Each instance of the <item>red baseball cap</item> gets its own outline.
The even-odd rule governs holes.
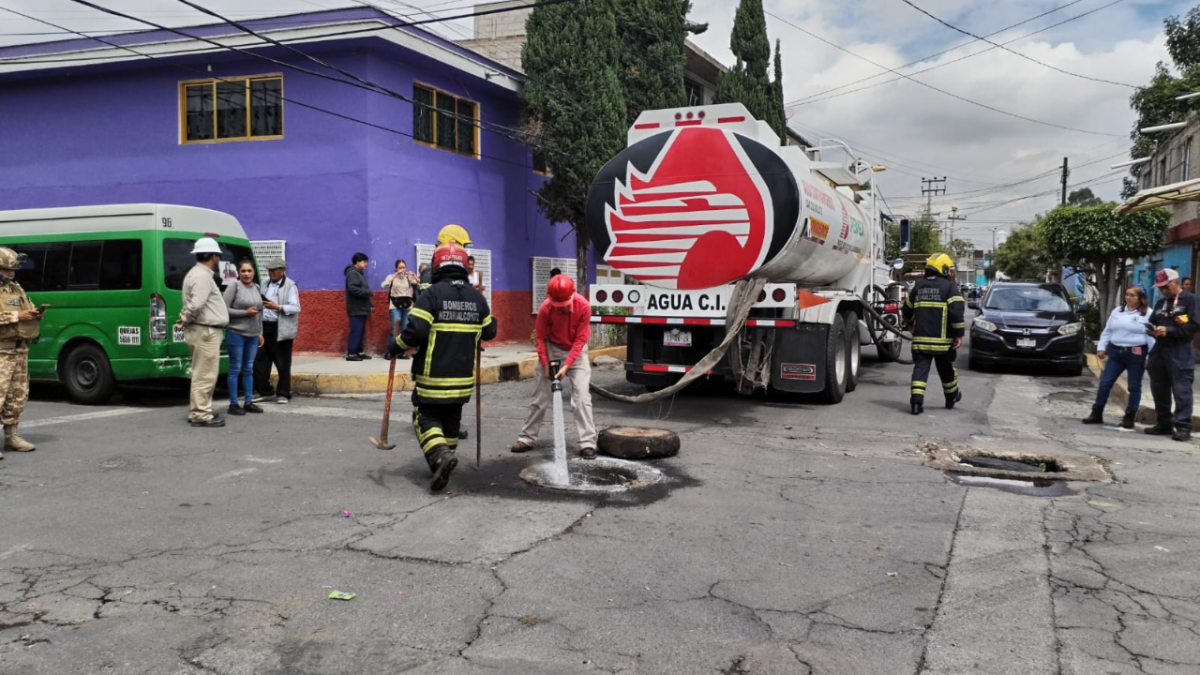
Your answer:
[[[1158,271],[1155,278],[1154,288],[1161,288],[1174,281],[1178,281],[1180,277],[1178,272],[1175,269],[1165,268]]]

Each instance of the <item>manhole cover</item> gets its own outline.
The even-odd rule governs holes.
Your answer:
[[[567,492],[598,493],[615,493],[641,489],[662,481],[663,474],[653,467],[630,461],[608,458],[598,458],[591,460],[575,458],[568,461],[569,484],[561,485],[551,482],[548,473],[548,463],[531,466],[521,471],[520,478],[528,483],[549,489]]]

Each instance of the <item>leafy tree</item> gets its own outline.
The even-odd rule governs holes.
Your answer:
[[[526,24],[527,40],[522,50],[522,61],[527,77],[522,93],[525,128],[545,157],[552,176],[537,193],[540,211],[551,221],[569,223],[576,232],[578,285],[586,288],[589,237],[585,221],[585,204],[590,184],[603,165],[625,146],[627,108],[616,64],[620,63],[621,43],[617,37],[614,0],[582,0],[570,3],[535,6]]]
[[[1085,187],[1072,191],[1067,198],[1067,204],[1072,206],[1081,207],[1085,207],[1098,206],[1105,203],[1103,200],[1095,196],[1093,192],[1090,188]]]
[[[715,101],[719,103],[741,102],[755,118],[768,122],[779,136],[781,141],[786,139],[786,118],[783,107],[782,84],[782,68],[779,58],[779,44],[776,50],[776,72],[777,85],[772,83],[769,72],[771,48],[768,38],[762,0],[741,0],[736,13],[731,39],[731,49],[736,58],[735,65],[729,70],[721,73],[718,79]]]
[[[707,28],[707,24],[697,24],[687,21],[686,16],[691,9],[691,0],[616,0],[616,28],[622,42],[620,53],[619,71],[627,109],[626,124],[630,127],[642,111],[686,106],[687,101],[684,82],[687,34],[702,34]]]
[[[1037,224],[1029,223],[1013,229],[1004,243],[1000,244],[994,253],[994,262],[996,269],[1010,278],[1017,279],[1044,279],[1051,262],[1039,234]]]
[[[1039,227],[1046,249],[1054,252],[1056,260],[1075,267],[1085,272],[1100,296],[1099,314],[1104,317],[1114,308],[1121,296],[1119,285],[1123,277],[1127,260],[1157,252],[1162,246],[1170,215],[1165,209],[1155,209],[1127,215],[1118,215],[1109,204],[1089,207],[1062,206],[1042,217]]]
[[[973,259],[974,253],[976,248],[973,242],[967,241],[956,238],[949,243],[948,247],[952,253],[952,256],[956,262],[962,259]]]
[[[928,255],[940,252],[950,252],[951,248],[941,245],[937,223],[927,209],[918,218],[910,220],[910,248],[908,254],[921,254]],[[904,255],[899,246],[900,230],[898,223],[889,223],[885,230],[885,254],[888,260],[893,260]],[[924,260],[907,262],[901,273],[906,273],[924,268]]]
[[[1200,109],[1197,100],[1175,101],[1176,96],[1200,90],[1200,5],[1188,11],[1183,21],[1178,16],[1167,17],[1164,21],[1168,52],[1174,69],[1179,75],[1174,75],[1165,63],[1159,61],[1149,84],[1137,90],[1130,98],[1131,107],[1138,115],[1130,135],[1134,142],[1130,155],[1131,159],[1149,156],[1160,138],[1139,133],[1141,128],[1183,120],[1189,111]],[[1122,191],[1123,198],[1136,193],[1136,181],[1131,185],[1127,183]],[[1136,178],[1143,171],[1152,170],[1146,165],[1131,167],[1131,174]]]
[[[1181,70],[1190,69],[1200,63],[1200,5],[1188,11],[1183,21],[1176,16],[1167,17],[1164,21],[1164,29],[1167,39],[1167,47],[1173,61]]]

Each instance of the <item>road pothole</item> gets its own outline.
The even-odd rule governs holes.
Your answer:
[[[1045,453],[945,445],[934,441],[926,441],[919,446],[926,459],[926,466],[943,471],[950,480],[960,485],[998,488],[1019,494],[1034,496],[1060,496],[1071,493],[1065,483],[1069,481],[1110,482],[1114,478],[1102,459],[1089,455],[1063,452]]]
[[[636,462],[617,459],[600,457],[590,460],[575,458],[568,461],[568,469],[570,480],[568,485],[556,484],[550,480],[547,464],[540,464],[528,467],[520,472],[520,478],[527,483],[555,491],[582,493],[618,493],[639,490],[659,483],[663,478],[663,474],[656,468]]]

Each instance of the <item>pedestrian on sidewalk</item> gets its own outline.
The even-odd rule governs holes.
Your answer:
[[[575,282],[568,276],[560,274],[551,278],[547,287],[547,296],[539,309],[536,322],[535,341],[539,362],[536,368],[534,392],[529,414],[516,442],[509,448],[512,453],[522,453],[530,451],[537,441],[546,411],[552,405],[551,378],[558,380],[568,379],[571,386],[571,403],[580,445],[580,456],[585,459],[596,458],[597,437],[590,391],[591,369],[588,348],[590,336],[591,307],[587,299],[575,292]],[[556,372],[550,372],[550,363],[557,361],[563,363]]]
[[[432,474],[431,491],[439,491],[445,487],[458,461],[455,454],[460,436],[462,406],[470,400],[478,374],[476,368],[480,342],[495,339],[498,327],[483,296],[467,284],[465,249],[457,245],[438,246],[433,258],[433,285],[421,295],[410,315],[409,325],[388,348],[388,355],[393,358],[401,353],[415,350],[413,368],[415,388],[412,395],[414,431]]]
[[[264,298],[263,321],[263,342],[256,360],[254,378],[259,395],[263,398],[274,397],[277,404],[288,404],[292,395],[290,387],[293,344],[298,334],[298,315],[301,310],[298,288],[293,280],[286,275],[286,262],[282,259],[276,258],[267,263],[269,279],[262,285],[261,292]],[[270,376],[273,365],[279,373],[275,389],[270,388]]]
[[[364,342],[367,320],[373,311],[372,294],[365,277],[365,270],[370,259],[365,253],[357,252],[352,256],[352,264],[344,269],[345,279],[346,309],[349,319],[350,329],[348,338],[346,361],[359,361],[371,359],[364,351]]]
[[[473,288],[481,293],[485,292],[485,286],[480,272],[476,271],[476,260],[474,256],[468,256],[468,281]]]
[[[1195,288],[1193,280],[1189,277],[1183,277],[1181,284],[1182,289],[1188,292],[1188,293],[1195,294]]]
[[[1145,432],[1152,435],[1171,435],[1175,441],[1187,441],[1191,438],[1195,357],[1192,344],[1194,336],[1200,331],[1200,304],[1195,296],[1181,288],[1178,272],[1172,269],[1162,269],[1157,273],[1154,287],[1161,290],[1164,297],[1156,303],[1151,321],[1155,328],[1151,334],[1155,339],[1154,349],[1150,353],[1147,369],[1150,375],[1151,391],[1155,400],[1156,424]],[[1172,421],[1172,394],[1175,402],[1175,417]]]
[[[20,437],[18,430],[20,418],[24,411],[29,391],[28,364],[28,343],[38,337],[47,306],[35,308],[23,289],[15,279],[15,275],[25,261],[24,256],[9,248],[0,248],[0,305],[6,309],[0,313],[0,419],[4,427],[3,451],[30,452],[37,448],[34,444]]]
[[[263,320],[264,300],[259,287],[255,282],[257,272],[251,260],[242,260],[238,265],[238,281],[228,286],[224,294],[224,298],[230,317],[225,339],[230,363],[227,378],[227,384],[230,396],[228,415],[243,415],[247,413],[262,413],[263,409],[253,402],[254,388],[254,364],[259,347],[263,344]],[[239,382],[242,387],[244,407],[238,404]]]
[[[221,259],[221,249],[214,239],[206,237],[197,240],[192,251],[198,262],[185,276],[182,287],[183,308],[176,325],[184,330],[185,340],[191,353],[191,386],[188,420],[193,427],[224,427],[225,419],[212,411],[212,399],[219,372],[222,334],[229,322],[228,310],[216,281],[215,274]]]
[[[1081,421],[1085,424],[1103,424],[1102,415],[1112,389],[1122,372],[1127,372],[1128,396],[1126,411],[1120,426],[1124,430],[1132,430],[1140,404],[1142,383],[1147,357],[1154,344],[1154,338],[1148,334],[1147,329],[1152,327],[1148,300],[1139,286],[1131,286],[1125,291],[1123,304],[1113,310],[1102,332],[1096,354],[1105,364],[1095,401],[1090,415]]]
[[[387,276],[380,286],[389,290],[389,299],[391,304],[390,313],[388,344],[394,341],[397,331],[397,321],[400,325],[398,330],[402,333],[407,326],[409,313],[415,301],[416,291],[420,284],[420,278],[408,271],[406,261],[402,260],[396,260],[394,273]],[[407,355],[402,355],[398,358],[407,359]]]

